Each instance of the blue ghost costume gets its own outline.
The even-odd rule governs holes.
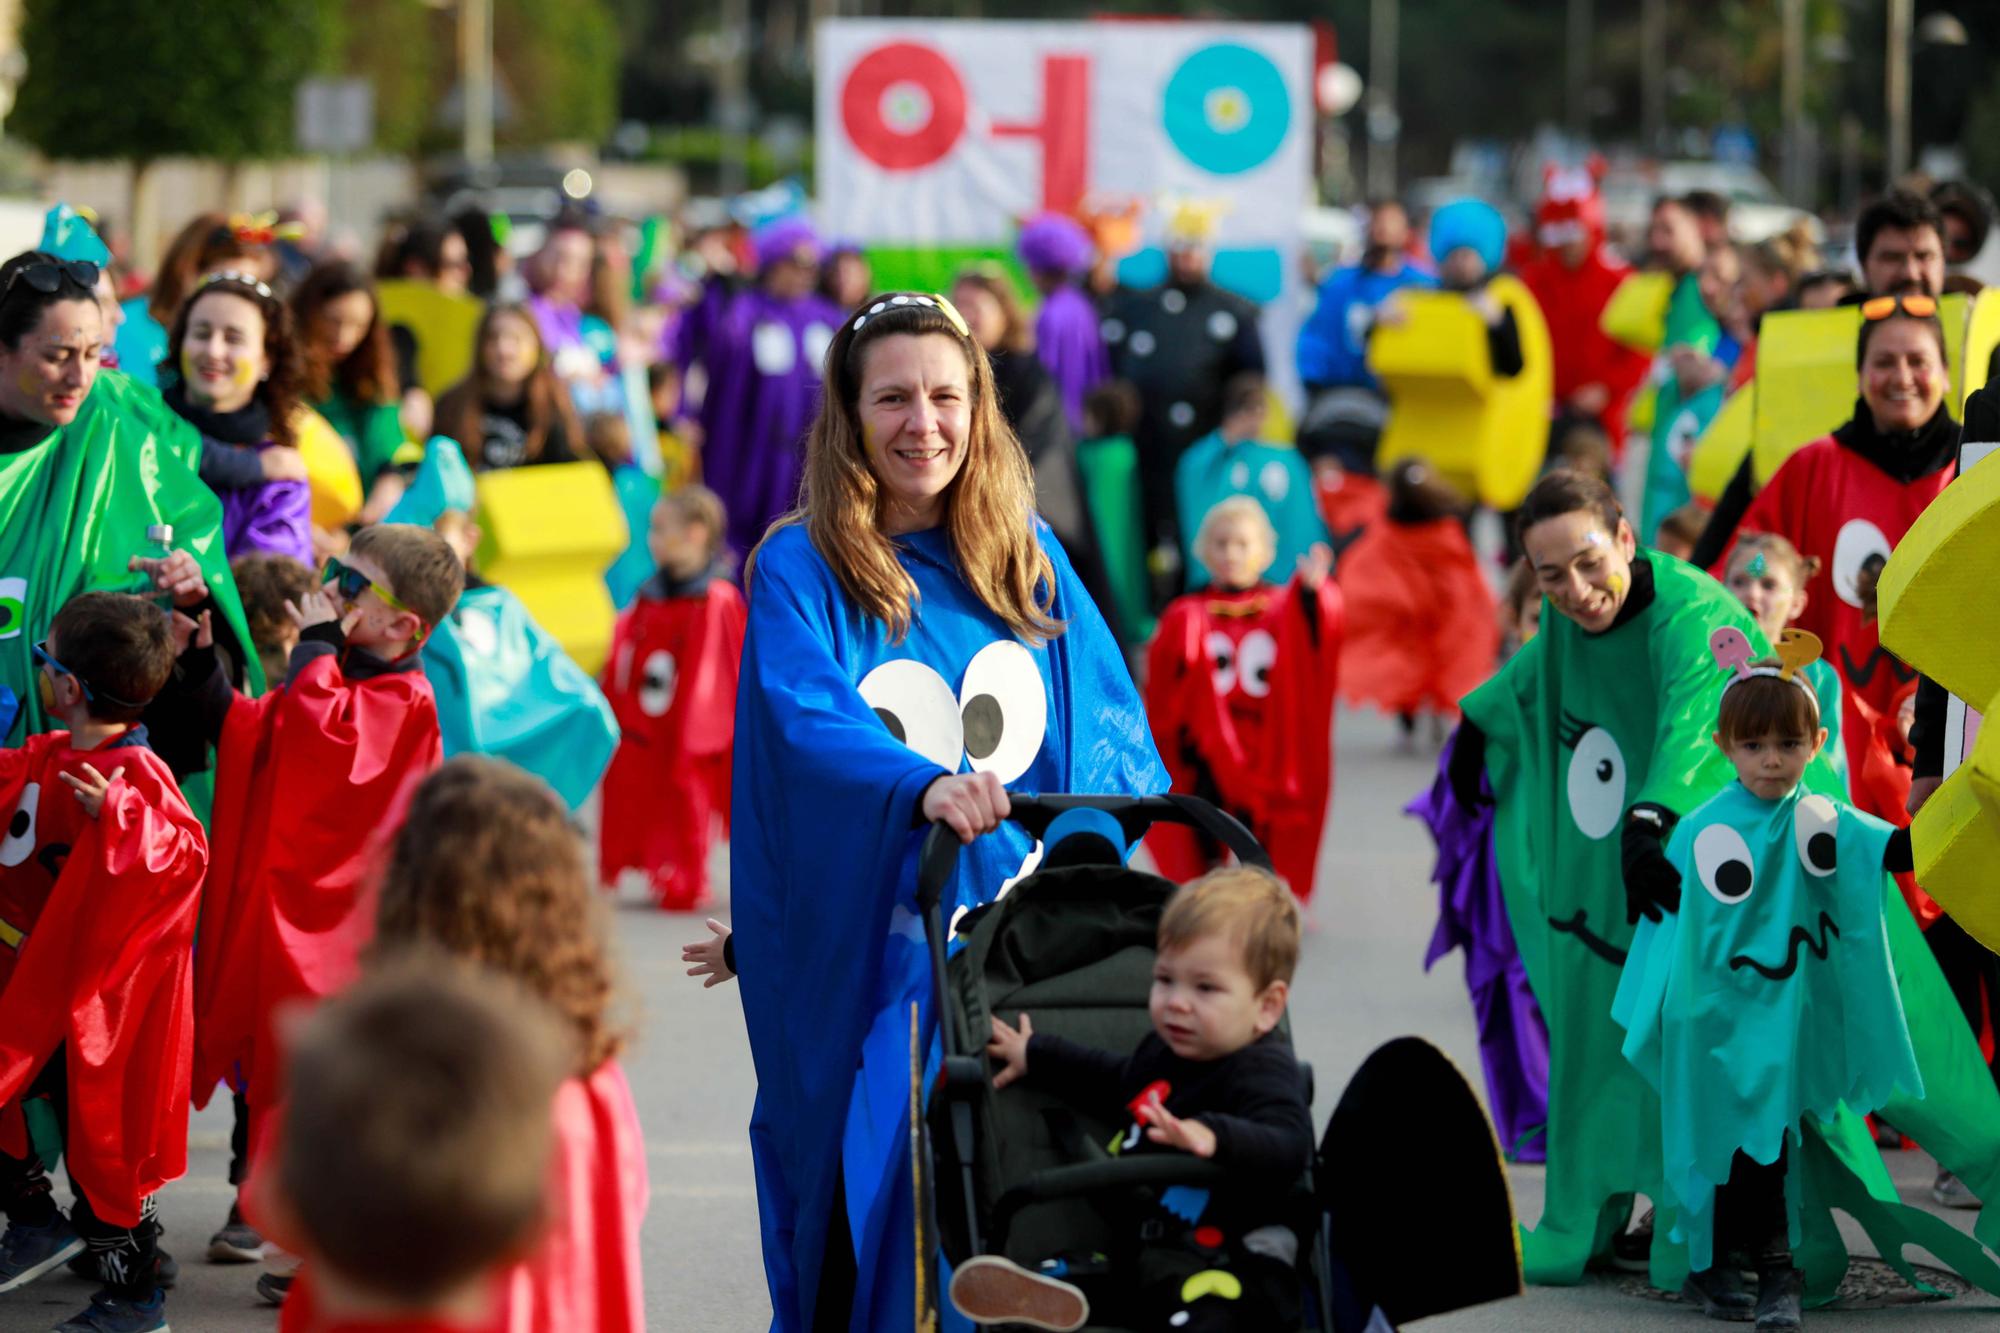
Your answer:
[[[843,1189],[857,1269],[851,1329],[907,1329],[915,1303],[908,1115],[910,1004],[918,1005],[927,1066],[935,1060],[930,964],[914,901],[921,793],[941,774],[984,770],[1019,792],[1152,794],[1170,785],[1118,646],[1045,525],[1035,525],[1055,572],[1054,614],[1068,626],[1050,645],[1029,649],[963,584],[942,529],[899,537],[899,559],[919,590],[909,633],[901,644],[851,602],[801,526],[775,529],[754,560],[737,713],[732,803],[731,884],[742,999],[759,1085],[751,1132],[774,1330],[797,1333],[810,1328],[837,1189]],[[1032,851],[1020,828],[1008,824],[966,849],[946,913],[996,897]]]

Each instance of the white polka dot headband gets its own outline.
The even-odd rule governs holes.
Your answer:
[[[196,287],[197,292],[219,283],[227,282],[248,287],[264,300],[276,300],[270,286],[250,273],[236,270],[221,270],[209,274],[202,278]]]
[[[961,314],[947,298],[940,294],[897,294],[874,302],[853,321],[849,331],[858,332],[872,317],[896,307],[924,307],[937,310],[946,318],[961,337],[970,337],[969,327]]]

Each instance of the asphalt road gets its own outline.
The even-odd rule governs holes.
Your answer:
[[[662,915],[628,900],[615,918],[639,1038],[626,1058],[646,1133],[653,1202],[643,1235],[649,1322],[654,1330],[761,1333],[770,1319],[759,1258],[751,1167],[745,1136],[754,1086],[739,1006],[731,989],[704,990],[681,975],[679,945],[701,933],[699,918]],[[1428,839],[1399,807],[1431,778],[1435,758],[1397,753],[1389,726],[1373,716],[1344,715],[1339,725],[1336,799],[1310,935],[1293,996],[1296,1042],[1317,1071],[1322,1123],[1337,1093],[1369,1051],[1387,1038],[1416,1032],[1436,1042],[1478,1082],[1472,1015],[1455,958],[1427,976],[1419,967],[1435,914]],[[253,1294],[255,1268],[210,1266],[199,1257],[231,1201],[225,1178],[227,1118],[212,1109],[193,1123],[190,1176],[164,1191],[165,1244],[187,1260],[168,1313],[181,1333],[269,1333],[276,1314]],[[1703,1326],[1687,1307],[1630,1294],[1609,1277],[1575,1289],[1549,1289],[1421,1325],[1441,1331],[1691,1329]],[[1995,1327],[2000,1301],[1977,1296],[1889,1311],[1832,1311],[1808,1316],[1813,1328],[1978,1329]],[[0,1333],[46,1329],[87,1303],[90,1286],[64,1273],[0,1298]],[[1919,1152],[1898,1152],[1888,1156],[1906,1201],[1924,1204],[1932,1166]],[[1530,1221],[1541,1207],[1541,1170],[1523,1167],[1513,1172],[1517,1209]],[[1434,1245],[1438,1263],[1450,1264],[1455,1226],[1451,1198],[1439,1197]],[[1417,1161],[1426,1145],[1415,1141],[1380,1145]],[[1972,1213],[1948,1215],[1968,1228]]]

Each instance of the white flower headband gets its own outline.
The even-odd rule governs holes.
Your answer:
[[[858,332],[870,318],[894,307],[919,306],[938,310],[946,318],[961,337],[970,337],[969,327],[961,314],[947,298],[940,294],[899,294],[876,301],[853,321],[850,331]]]
[[[1754,662],[1750,642],[1742,631],[1732,626],[1722,626],[1711,633],[1709,646],[1718,666],[1733,673],[1723,691],[1754,677],[1774,677],[1797,685],[1812,702],[1815,718],[1821,712],[1817,695],[1804,673],[1804,668],[1821,657],[1823,649],[1822,640],[1809,632],[1796,629],[1785,629],[1779,633],[1772,658]]]

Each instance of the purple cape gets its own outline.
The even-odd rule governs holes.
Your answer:
[[[815,295],[784,302],[753,286],[735,295],[708,331],[705,359],[708,381],[700,415],[704,433],[702,459],[704,482],[725,501],[730,544],[740,558],[760,540],[771,521],[796,506],[803,454],[803,438],[818,406],[824,355],[844,315],[831,303]]]
[[[1083,403],[1088,392],[1110,376],[1109,357],[1099,331],[1099,315],[1089,298],[1074,284],[1064,284],[1049,292],[1036,319],[1037,355],[1056,383],[1072,432],[1084,439]]]
[[[269,481],[253,488],[219,491],[223,509],[222,529],[225,553],[231,558],[250,552],[266,552],[294,557],[309,569],[316,569],[310,520],[311,500],[308,484],[296,481]]]
[[[1549,1051],[1547,1031],[1509,925],[1494,853],[1494,811],[1489,804],[1468,813],[1455,799],[1446,773],[1458,738],[1454,734],[1441,755],[1438,774],[1430,790],[1404,809],[1424,822],[1439,849],[1433,877],[1440,890],[1440,916],[1425,958],[1426,969],[1455,949],[1464,949],[1466,980],[1474,1007],[1489,1101],[1502,1148],[1512,1161],[1543,1162],[1548,1104]]]

